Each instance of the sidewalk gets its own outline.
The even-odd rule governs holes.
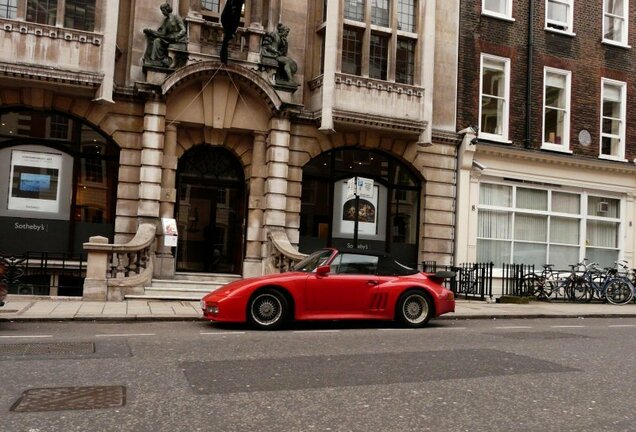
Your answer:
[[[119,302],[106,302],[84,301],[78,298],[58,297],[51,298],[45,297],[35,298],[10,295],[4,307],[0,307],[0,321],[60,321],[65,320],[88,321],[123,321],[134,320],[157,321],[198,320],[201,316],[198,301],[131,300]],[[620,306],[596,303],[585,304],[554,302],[532,302],[528,304],[511,304],[489,303],[473,300],[457,300],[455,313],[446,314],[437,319],[489,319],[534,318],[621,317],[636,317],[636,303]]]

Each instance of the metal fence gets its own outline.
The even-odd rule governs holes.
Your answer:
[[[487,298],[492,298],[493,270],[494,263],[465,263],[458,266],[438,266],[435,261],[425,261],[421,263],[423,272],[450,271],[455,273],[454,277],[446,279],[444,283],[445,287],[453,291],[457,297],[462,296],[467,299],[474,298],[484,300]]]
[[[527,297],[533,295],[532,291],[532,287],[529,283],[528,285],[526,276],[530,274],[534,274],[535,270],[534,265],[518,264],[502,264],[502,291],[503,295]]]
[[[86,272],[86,261],[82,254],[76,255],[42,252],[28,252],[18,255],[0,253],[0,261],[6,269],[0,278],[7,286],[9,294],[69,296],[82,296],[83,284]]]

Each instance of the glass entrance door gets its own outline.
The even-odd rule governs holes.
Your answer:
[[[186,163],[179,174],[178,189],[178,203],[176,215],[179,232],[176,260],[177,264],[177,271],[240,274],[243,255],[244,182],[225,170],[222,178],[217,177],[219,165],[229,168],[234,164],[223,165],[223,158],[230,156],[223,153],[210,156],[214,162],[212,165],[217,171],[207,171],[204,175],[188,172],[193,166]],[[197,158],[195,165],[197,169],[204,169],[207,164],[201,164],[202,160]],[[242,175],[242,171],[234,172],[237,176]]]

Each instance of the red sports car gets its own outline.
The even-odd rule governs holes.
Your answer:
[[[408,327],[422,327],[432,318],[455,310],[454,293],[442,286],[443,278],[450,275],[425,273],[403,266],[388,255],[328,248],[316,251],[299,263],[289,272],[239,280],[228,284],[206,295],[201,301],[204,319],[217,322],[248,322],[258,329],[277,329],[289,320],[338,320],[353,319],[376,320],[396,320]]]

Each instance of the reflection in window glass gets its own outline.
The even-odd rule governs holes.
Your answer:
[[[377,34],[371,34],[370,49],[369,76],[376,79],[385,80],[387,79],[388,58],[388,37]]]
[[[397,42],[396,69],[396,82],[410,85],[414,84],[415,68],[415,51],[416,41],[412,39],[399,38]]]
[[[17,12],[17,4],[18,0],[0,0],[0,18],[4,18],[15,19]]]
[[[215,12],[219,12],[220,1],[218,0],[202,0],[201,3],[201,7],[206,10]]]
[[[365,1],[363,0],[345,0],[344,11],[344,18],[359,21],[364,21],[364,17]]]
[[[398,0],[397,5],[398,31],[399,30],[410,32],[416,32],[416,23],[415,19],[416,15],[416,0]]]
[[[54,26],[56,24],[57,8],[57,0],[27,0],[27,8],[26,21]]]
[[[95,0],[66,0],[65,4],[64,27],[87,31],[93,31],[95,23]]]
[[[389,22],[390,4],[389,0],[372,0],[371,9],[371,22],[372,24],[384,27],[389,27]]]
[[[345,28],[343,35],[342,64],[342,72],[345,73],[355,75],[361,75],[362,43],[362,32],[359,30],[351,28]]]

